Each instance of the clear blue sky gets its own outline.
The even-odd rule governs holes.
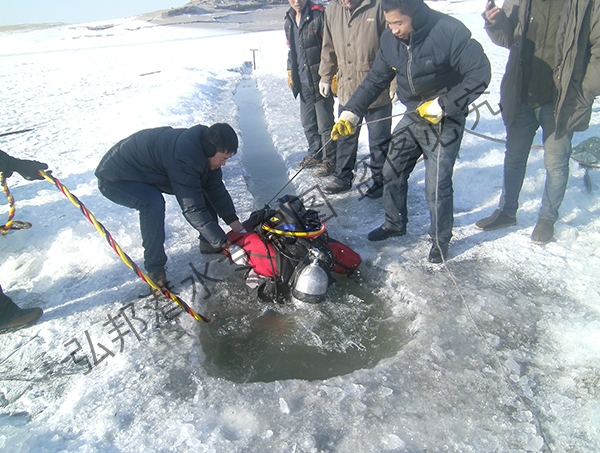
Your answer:
[[[182,6],[189,0],[0,0],[0,25],[11,25],[61,22],[74,23],[96,21],[133,16],[138,14]]]

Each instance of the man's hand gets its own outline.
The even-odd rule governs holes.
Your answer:
[[[319,84],[319,91],[321,96],[325,98],[329,97],[331,90],[331,84],[324,82],[320,81]]]
[[[45,178],[39,174],[39,170],[45,170],[49,167],[47,164],[32,160],[25,160],[14,158],[12,169],[20,174],[24,179],[29,180],[41,180]]]
[[[485,15],[486,18],[489,23],[493,25],[496,21],[497,20],[501,10],[496,6],[494,1],[492,0],[488,0],[486,4]]]
[[[444,114],[444,111],[441,106],[439,102],[439,97],[421,104],[417,109],[417,112],[420,116],[434,124],[438,124],[441,120]]]
[[[354,134],[356,131],[356,126],[360,120],[359,116],[350,111],[343,111],[340,115],[339,119],[334,125],[331,131],[331,138],[335,141],[342,137]]]
[[[338,78],[337,74],[335,74],[332,79],[331,86],[331,93],[333,96],[337,96],[338,88]]]
[[[294,84],[293,82],[292,71],[290,70],[287,71],[288,77],[288,85],[291,91],[292,90],[293,92],[294,88]]]

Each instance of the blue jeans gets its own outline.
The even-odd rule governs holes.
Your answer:
[[[460,147],[466,119],[464,115],[445,117],[439,124],[435,125],[414,114],[406,114],[394,128],[392,143],[383,170],[384,185],[383,204],[385,211],[385,228],[401,230],[408,221],[407,206],[408,179],[420,156],[424,155],[425,167],[425,184],[426,198],[429,206],[431,225],[429,233],[433,239],[443,243],[449,242],[452,236],[453,220],[453,169]]]
[[[554,222],[558,219],[560,206],[564,197],[568,180],[572,133],[567,134],[559,140],[555,140],[555,128],[554,105],[546,104],[534,109],[521,104],[511,125],[507,129],[507,140],[504,164],[503,187],[498,209],[515,218],[518,207],[518,201],[526,171],[527,162],[535,135],[540,126],[542,127],[542,136],[544,147],[544,162],[546,170],[546,179],[542,202],[538,217]]]
[[[164,227],[165,217],[165,201],[161,191],[150,185],[139,182],[122,181],[114,182],[98,178],[98,188],[103,195],[110,200],[120,205],[138,210],[144,255],[144,266],[147,272],[152,272],[164,269],[167,259],[164,249],[165,233]]]
[[[364,118],[366,120],[369,136],[370,162],[364,166],[370,168],[372,180],[376,184],[381,184],[383,180],[382,171],[387,154],[391,139],[391,127],[392,103],[380,107],[368,110]],[[341,138],[337,141],[336,166],[334,176],[337,181],[343,184],[351,184],[353,179],[353,171],[356,164],[359,138],[360,126],[357,133]],[[339,112],[343,111],[344,107],[340,105]],[[363,121],[361,117],[359,124]],[[366,180],[361,182],[366,184]]]
[[[303,86],[302,92],[300,94],[300,110],[301,122],[309,147],[309,154],[325,162],[335,162],[336,145],[334,141],[330,140],[330,135],[334,122],[334,104],[333,95],[323,99],[319,94],[319,99],[315,102],[312,95],[307,87]],[[321,149],[327,142],[327,144],[321,151]]]

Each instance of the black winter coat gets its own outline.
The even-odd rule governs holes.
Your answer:
[[[304,64],[307,69],[308,76],[310,84],[309,87],[314,101],[319,100],[320,96],[318,87],[320,79],[318,72],[321,56],[321,51],[323,38],[324,16],[324,7],[320,5],[314,4],[309,0],[305,6],[299,26],[300,45],[303,50],[303,54]],[[298,61],[294,39],[293,27],[295,22],[296,11],[291,7],[285,17],[284,28],[289,49],[287,64],[287,69],[292,71],[293,86],[292,90],[295,98],[300,93],[301,85],[298,66]]]
[[[102,159],[95,172],[96,177],[111,181],[128,181],[141,182],[154,187],[162,192],[175,195],[187,221],[202,234],[207,241],[215,247],[220,247],[226,240],[226,235],[212,216],[209,210],[209,203],[228,225],[238,219],[232,200],[223,183],[221,169],[210,170],[208,159],[215,152],[202,147],[202,135],[208,128],[202,124],[187,129],[174,129],[170,127],[162,127],[144,130],[137,132],[113,146]]]
[[[13,158],[3,151],[0,150],[0,172],[4,172],[5,174],[12,173],[13,169],[13,164],[12,166]]]
[[[423,102],[438,97],[446,115],[467,114],[469,105],[486,90],[491,78],[490,64],[480,44],[472,38],[469,30],[459,21],[447,15],[430,9],[427,5],[423,4],[417,10],[412,18],[414,31],[410,36],[408,45],[393,35],[390,29],[386,29],[381,36],[381,45],[372,69],[345,108],[362,117],[368,107],[396,76],[397,80],[397,94],[400,101],[407,107],[407,111],[413,111]]]

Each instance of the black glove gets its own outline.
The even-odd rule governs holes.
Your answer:
[[[39,174],[39,170],[46,170],[48,167],[48,165],[44,163],[32,160],[25,160],[13,158],[12,166],[12,170],[18,172],[24,179],[29,180],[41,180],[45,178]]]

